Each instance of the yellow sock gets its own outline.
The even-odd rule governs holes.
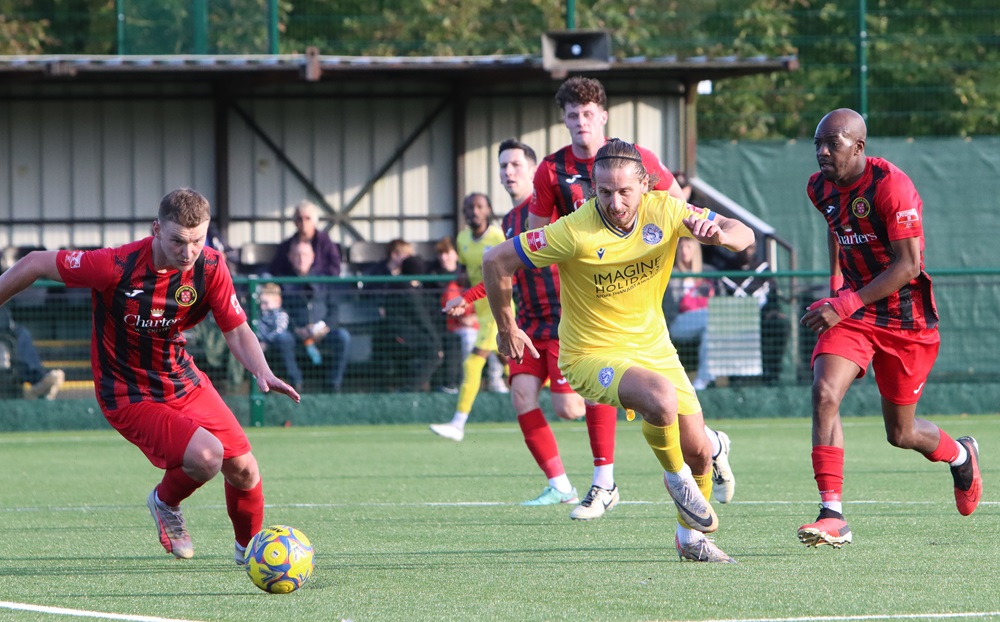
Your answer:
[[[470,412],[480,389],[482,378],[482,372],[487,360],[473,352],[468,355],[464,361],[463,366],[463,380],[459,390],[458,399],[456,410],[462,412]]]
[[[665,471],[675,473],[680,472],[684,465],[683,457],[680,446],[678,423],[676,419],[673,423],[665,427],[654,426],[643,419],[642,424],[642,431],[645,439]]]
[[[710,500],[712,492],[712,473],[710,470],[708,473],[701,475],[693,475],[695,481],[700,491],[706,500]]]

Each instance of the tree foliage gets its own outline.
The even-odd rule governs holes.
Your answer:
[[[768,56],[798,55],[801,67],[798,71],[719,81],[699,103],[701,137],[748,139],[809,136],[822,113],[839,106],[860,107],[864,92],[873,135],[967,135],[1000,133],[1000,6],[993,0],[868,0],[863,29],[867,35],[867,75],[861,90],[859,0],[701,0],[695,3],[670,0],[575,0],[575,27],[609,30],[617,57]],[[567,28],[567,0],[280,0],[281,53],[301,52],[314,45],[325,55],[432,55],[539,54],[542,33]],[[117,41],[115,0],[0,0],[0,50],[9,53],[116,53],[122,44],[127,53],[193,53],[195,44],[193,7],[207,6],[208,53],[267,53],[269,0],[119,0],[125,8],[125,39]]]

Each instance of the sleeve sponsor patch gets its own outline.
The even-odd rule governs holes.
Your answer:
[[[547,241],[543,230],[534,230],[526,233],[526,238],[528,249],[532,252],[537,252],[547,246]]]
[[[896,212],[896,222],[900,225],[912,225],[918,222],[920,219],[918,212],[916,208],[912,208],[907,210]]]
[[[238,296],[235,293],[231,295],[230,302],[234,310],[236,315],[241,315],[243,312]]]
[[[64,259],[64,264],[67,269],[78,269],[81,267],[84,251],[72,251],[65,254]]]

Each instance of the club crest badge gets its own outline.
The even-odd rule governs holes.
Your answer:
[[[663,231],[656,225],[651,223],[644,226],[642,230],[642,240],[649,245],[657,245],[663,238]]]
[[[198,297],[197,291],[191,285],[184,285],[177,289],[175,293],[175,300],[181,307],[190,307],[197,301]]]
[[[614,378],[614,369],[610,367],[605,367],[600,370],[598,376],[598,380],[602,386],[606,388],[609,387]]]
[[[867,199],[863,197],[857,197],[851,204],[852,213],[859,218],[867,218],[871,211],[871,206]]]

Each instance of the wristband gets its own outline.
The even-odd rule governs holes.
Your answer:
[[[830,303],[841,319],[846,319],[865,306],[859,295],[855,291],[848,289],[844,289],[839,292],[837,297],[832,299]]]
[[[825,304],[829,304],[841,319],[846,319],[865,306],[859,295],[855,291],[848,289],[840,291],[837,297],[825,298],[815,302],[808,307],[809,310],[814,310]]]
[[[829,282],[830,290],[833,294],[837,292],[842,288],[844,284],[844,279],[842,275],[838,274],[839,275],[831,275]]]

